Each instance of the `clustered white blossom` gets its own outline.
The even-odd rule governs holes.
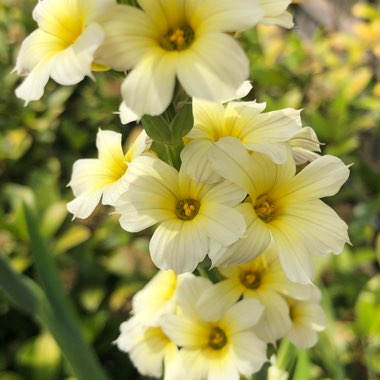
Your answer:
[[[70,185],[75,197],[67,206],[75,218],[88,218],[99,202],[114,207],[123,229],[134,233],[156,225],[149,247],[151,258],[160,271],[133,299],[132,317],[121,326],[121,333],[116,342],[119,348],[129,354],[133,363],[142,374],[167,379],[236,379],[256,373],[267,360],[267,346],[285,337],[298,347],[309,348],[317,342],[317,333],[325,328],[326,320],[320,305],[320,291],[312,283],[315,270],[313,259],[331,252],[339,253],[349,241],[346,224],[321,198],[336,194],[349,176],[349,169],[338,157],[321,154],[320,145],[314,129],[302,125],[300,110],[289,108],[267,112],[265,103],[241,100],[250,92],[248,58],[235,37],[235,33],[250,29],[259,23],[274,24],[289,28],[293,26],[292,16],[287,10],[289,0],[138,0],[138,7],[118,3],[114,0],[40,0],[32,13],[39,27],[22,44],[14,70],[26,77],[15,93],[26,102],[41,99],[49,77],[63,85],[76,84],[86,76],[93,78],[92,71],[111,69],[127,73],[121,87],[120,119],[123,124],[142,119],[144,129],[125,154],[120,133],[99,129],[96,140],[99,158],[79,159],[74,165]],[[221,280],[216,283],[192,273],[206,260],[219,273]],[[178,114],[168,123],[158,117],[172,106],[179,115],[188,104],[192,105],[191,117],[177,123]],[[179,145],[178,165],[163,156],[157,148],[162,143],[168,150]],[[188,95],[181,106],[173,102],[179,87]]]

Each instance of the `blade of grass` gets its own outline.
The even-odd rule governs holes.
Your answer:
[[[55,337],[78,380],[104,380],[108,378],[92,350],[88,345],[85,340],[79,326],[79,321],[66,295],[53,260],[53,256],[50,254],[38,228],[37,220],[29,206],[24,205],[24,209],[27,226],[30,238],[30,244],[40,282],[47,299],[48,304],[45,302],[41,311],[41,317],[46,322],[54,337]]]

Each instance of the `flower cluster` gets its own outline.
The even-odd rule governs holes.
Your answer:
[[[269,251],[250,263],[237,267],[222,268],[220,272],[226,279],[216,284],[207,279],[188,273],[176,276],[172,270],[160,271],[145,288],[137,293],[133,300],[132,317],[121,325],[120,334],[115,343],[119,349],[128,353],[137,369],[144,375],[156,377],[164,376],[165,380],[182,378],[186,372],[186,379],[202,379],[237,380],[242,376],[250,376],[258,371],[267,360],[267,345],[285,336],[297,347],[308,348],[315,344],[317,337],[317,332],[323,330],[326,324],[325,316],[319,304],[319,294],[316,288],[308,285],[298,286],[286,278],[273,252]]]
[[[317,342],[317,333],[327,325],[320,304],[320,292],[312,283],[315,271],[313,257],[340,252],[349,240],[346,223],[321,199],[336,194],[349,176],[349,169],[338,157],[322,154],[315,130],[302,124],[300,110],[289,108],[265,112],[266,103],[243,99],[250,93],[249,62],[235,35],[260,23],[275,24],[289,28],[293,25],[287,0],[138,0],[138,6],[119,4],[114,0],[40,0],[32,14],[39,27],[22,44],[15,70],[26,77],[15,93],[26,102],[41,99],[49,77],[63,85],[79,83],[85,76],[93,77],[92,71],[111,69],[128,73],[121,86],[120,118],[123,124],[142,119],[143,130],[125,154],[120,133],[99,129],[96,141],[99,158],[79,159],[74,165],[70,185],[75,197],[67,206],[75,218],[88,218],[99,202],[114,207],[123,229],[132,233],[156,226],[149,244],[151,259],[161,271],[133,299],[133,316],[121,326],[121,334],[116,342],[120,349],[128,353],[141,374],[168,379],[205,379],[236,379],[256,373],[267,360],[267,346],[287,337],[296,347],[309,348]],[[220,278],[215,283],[191,273],[208,264]]]

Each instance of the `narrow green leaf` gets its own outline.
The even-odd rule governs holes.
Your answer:
[[[86,342],[80,329],[78,320],[67,298],[53,261],[53,257],[47,249],[47,246],[40,233],[37,220],[32,211],[28,206],[24,205],[25,216],[30,237],[31,248],[38,274],[47,299],[42,305],[39,315],[48,327],[55,338],[78,380],[105,380],[107,378],[101,366],[93,352]]]
[[[7,295],[15,305],[24,311],[32,315],[38,313],[39,309],[40,295],[38,288],[29,279],[13,270],[6,258],[0,255],[0,287]]]

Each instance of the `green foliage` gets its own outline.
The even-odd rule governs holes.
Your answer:
[[[73,196],[66,186],[70,179],[72,165],[77,159],[96,156],[95,137],[98,128],[117,130],[127,138],[131,128],[121,125],[117,115],[112,114],[119,106],[121,76],[109,72],[96,74],[96,84],[89,79],[74,87],[59,87],[50,80],[42,101],[32,102],[26,108],[14,95],[14,89],[20,81],[16,74],[11,74],[20,42],[36,27],[30,15],[35,2],[27,0],[4,1],[0,5],[0,176],[0,259],[12,265],[0,273],[3,278],[17,272],[19,281],[10,290],[25,296],[16,307],[5,294],[10,291],[0,292],[0,378],[5,380],[64,379],[71,374],[51,336],[39,323],[24,312],[36,312],[34,287],[29,284],[37,279],[35,261],[30,252],[31,243],[23,211],[23,203],[33,206],[39,218],[38,227],[58,268],[64,287],[77,310],[83,332],[112,379],[135,379],[139,376],[126,355],[118,351],[112,343],[117,337],[120,323],[128,317],[132,295],[156,272],[148,254],[148,234],[132,235],[120,229],[116,215],[108,215],[109,209],[99,207],[90,219],[71,222],[65,205]],[[339,194],[328,201],[349,224],[352,245],[338,256],[330,255],[320,261],[319,276],[323,294],[323,305],[328,317],[328,326],[316,347],[308,351],[296,350],[291,358],[293,379],[377,379],[380,375],[380,298],[380,240],[378,236],[380,227],[380,102],[379,61],[373,29],[380,16],[372,6],[357,10],[363,20],[353,28],[354,34],[317,30],[308,41],[300,37],[296,30],[286,31],[273,27],[262,27],[240,35],[241,43],[249,54],[254,91],[250,96],[261,102],[266,101],[268,110],[290,107],[301,108],[304,125],[311,125],[324,143],[323,152],[338,155],[348,164],[353,163],[350,179]],[[158,152],[168,161],[174,157],[175,165],[179,165],[179,148],[191,122],[187,106],[183,106],[172,126],[162,120],[163,126],[159,131],[149,131],[149,118],[143,118],[144,125],[155,140],[165,139],[166,128],[180,132],[172,143],[174,152]]]

